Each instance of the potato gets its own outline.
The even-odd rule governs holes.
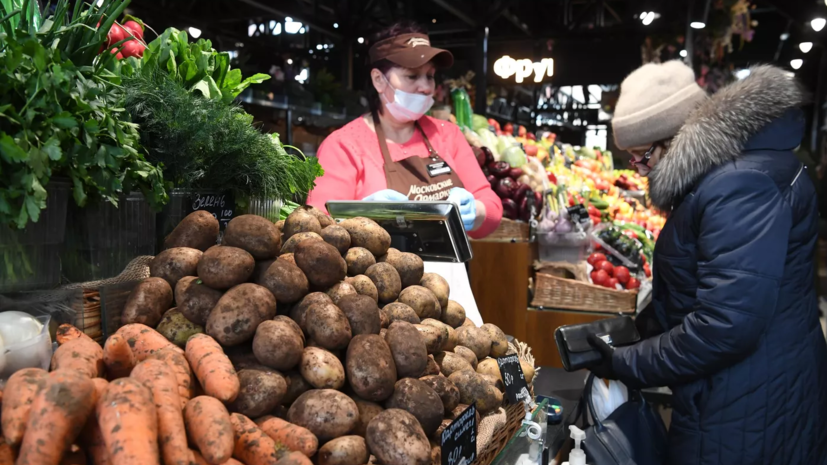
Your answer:
[[[232,288],[223,295],[209,316],[205,327],[206,333],[223,345],[228,346],[236,345],[252,339],[260,323],[276,315],[276,301],[272,294],[265,288],[256,284],[245,283]]]
[[[182,247],[177,247],[162,251],[161,253],[154,257],[149,266],[151,277],[159,277],[165,279],[170,285],[174,289],[178,281],[183,278],[189,276],[194,276],[197,272],[197,266],[203,252],[197,249]]]
[[[290,318],[298,324],[301,330],[305,333],[307,333],[307,329],[305,321],[306,312],[312,304],[323,303],[333,303],[332,299],[326,294],[322,292],[314,292],[309,294],[308,294],[290,310]]]
[[[285,221],[284,220],[280,220],[276,222],[275,225],[280,233],[283,233],[283,230]]]
[[[490,374],[477,374],[483,378],[483,379],[502,393],[506,392],[505,391],[503,380],[502,381],[501,377]]]
[[[237,373],[240,383],[240,389],[238,395],[230,406],[231,410],[252,418],[256,418],[269,413],[280,404],[287,391],[287,382],[282,375],[274,371],[251,369],[243,369]]]
[[[495,376],[501,378],[501,372],[497,360],[492,358],[486,358],[478,363],[476,370],[477,373],[482,374]]]
[[[480,329],[487,333],[492,343],[490,351],[488,355],[493,358],[502,357],[508,352],[509,347],[507,338],[504,332],[500,328],[493,324],[487,323],[480,326]]]
[[[288,241],[294,234],[305,232],[312,232],[317,234],[321,234],[321,225],[317,218],[306,210],[308,209],[301,207],[297,207],[285,220],[283,231],[284,236]]]
[[[418,377],[422,375],[426,368],[428,363],[428,355],[423,337],[421,335],[414,325],[403,321],[397,321],[390,324],[388,329],[385,338],[391,351],[396,367],[397,373],[400,378],[409,377]]]
[[[290,253],[294,253],[296,246],[300,243],[304,241],[318,241],[322,242],[323,238],[318,233],[312,232],[301,232],[294,235],[288,239],[285,240],[280,251],[280,256]]]
[[[440,425],[437,429],[430,437],[431,442],[437,442],[437,443],[441,442],[441,439],[443,431],[454,421],[448,418],[444,418]],[[436,465],[442,462],[431,462]],[[432,445],[432,452],[433,450],[433,443]]]
[[[368,462],[369,456],[366,443],[364,438],[357,435],[350,435],[337,438],[327,443],[318,450],[317,456],[317,465],[362,465]]]
[[[280,259],[273,262],[270,266],[264,273],[258,283],[270,291],[279,303],[293,303],[302,299],[309,291],[309,282],[302,270],[286,261]]]
[[[465,359],[470,364],[472,368],[476,370],[478,365],[478,360],[475,354],[472,350],[467,347],[463,346],[457,346],[452,350],[455,354]]]
[[[332,225],[336,225],[335,220],[323,211],[313,206],[307,205],[301,207],[316,218],[319,222],[322,229],[324,229]]]
[[[458,339],[457,334],[455,329],[448,325],[444,325],[447,330],[448,334],[448,338],[443,345],[443,350],[449,351],[453,351],[457,347]]]
[[[211,288],[203,284],[199,278],[195,277],[183,277],[176,285],[174,294],[178,309],[188,320],[197,325],[204,326],[210,313],[217,303],[223,294],[222,292]]]
[[[141,323],[154,328],[160,321],[164,313],[171,308],[173,301],[173,292],[168,282],[161,277],[151,277],[143,280],[134,287],[125,303],[121,318],[122,325],[133,323]]]
[[[298,267],[304,272],[312,286],[317,289],[328,289],[343,280],[346,275],[346,270],[342,264],[342,259],[335,247],[325,242],[311,241],[305,241],[296,246],[294,254]]]
[[[294,253],[287,253],[280,255],[277,260],[282,260],[287,262],[295,266],[297,266],[295,260]]]
[[[269,259],[267,260],[262,260],[256,261],[253,273],[250,280],[253,282],[260,283],[265,273],[272,263],[275,262],[275,259]]]
[[[173,343],[180,347],[184,348],[188,339],[192,335],[204,332],[204,327],[193,323],[184,316],[181,311],[176,308],[172,308],[166,312],[157,326],[156,330]]]
[[[443,404],[444,410],[444,414],[450,414],[459,403],[460,396],[458,388],[446,377],[438,375],[431,375],[419,379],[436,392]]]
[[[429,354],[434,354],[441,351],[444,344],[447,338],[446,332],[440,328],[436,328],[432,326],[418,324],[413,326],[419,331],[422,336]]]
[[[292,319],[288,316],[284,315],[276,315],[273,319],[273,321],[281,322],[288,325],[291,328],[298,334],[304,344],[305,340],[305,336],[299,325]]]
[[[403,303],[411,307],[421,319],[430,318],[440,318],[440,311],[436,307],[436,299],[431,291],[421,286],[413,285],[402,290],[398,297],[399,302]]]
[[[414,324],[420,324],[421,320],[414,310],[409,306],[403,303],[397,302],[393,302],[384,306],[384,308],[388,313],[391,323],[395,321],[405,321]]]
[[[370,251],[374,256],[378,256],[386,254],[391,242],[390,234],[374,221],[367,218],[357,217],[342,221],[339,225],[345,229],[350,234],[352,247],[362,247]]]
[[[352,432],[352,434],[364,437],[369,423],[373,418],[384,410],[382,406],[376,403],[367,401],[358,397],[351,396],[352,400],[356,403],[359,413],[359,419]]]
[[[379,308],[380,322],[380,327],[381,325],[380,333],[381,335],[381,330],[385,329],[391,324],[390,309],[386,310],[385,308]]]
[[[471,327],[462,327],[457,330],[458,345],[467,347],[473,351],[477,357],[478,360],[483,359],[488,356],[491,351],[491,340],[487,332],[481,328]]]
[[[395,362],[388,344],[377,334],[355,335],[348,347],[346,359],[347,377],[350,386],[359,397],[369,401],[380,402],[388,398],[394,392],[394,384],[397,378],[397,372]]]
[[[201,210],[192,212],[184,218],[164,240],[164,248],[167,249],[179,247],[188,247],[204,251],[217,243],[219,232],[219,222],[211,213]]]
[[[385,403],[386,409],[398,408],[409,412],[419,421],[426,435],[430,436],[440,425],[444,412],[444,406],[438,394],[426,384],[418,379],[412,378],[405,378],[397,381],[392,394]]]
[[[291,371],[284,374],[288,383],[288,388],[286,393],[282,399],[282,405],[290,405],[302,394],[312,389],[312,387],[301,375],[298,371]]]
[[[356,276],[364,274],[367,269],[376,263],[374,255],[367,249],[359,247],[353,247],[348,250],[345,255],[348,276]]]
[[[322,443],[332,439],[346,435],[352,431],[358,420],[358,410],[354,401],[343,393],[330,389],[318,389],[305,392],[294,401],[287,413],[287,421],[310,430]]]
[[[401,288],[401,283],[398,272],[390,265],[386,263],[378,263],[371,266],[365,271],[365,275],[371,279],[377,288],[380,303],[387,303],[395,301],[400,294]]]
[[[256,359],[263,365],[279,370],[288,370],[294,368],[301,360],[303,348],[303,343],[301,333],[288,323],[282,320],[268,320],[262,322],[256,329],[252,345],[252,349]]]
[[[441,452],[442,454],[441,447],[438,440],[430,442],[431,448],[431,464],[436,465],[441,464]],[[435,436],[431,436],[439,438],[442,436]]]
[[[233,218],[227,225],[222,240],[222,245],[236,247],[246,250],[257,260],[272,259],[279,255],[281,247],[281,235],[276,226],[270,221],[260,216],[247,214]]]
[[[351,243],[349,234],[343,227],[336,225],[332,225],[323,229],[320,235],[324,241],[333,246],[339,251],[340,255],[345,255],[350,247]]]
[[[255,261],[249,253],[241,249],[227,246],[217,246],[211,248],[204,253],[197,267],[198,277],[209,287],[219,290],[225,290],[247,281],[254,271]]]
[[[464,371],[474,371],[470,364],[463,358],[451,352],[439,352],[434,355],[434,359],[440,368],[440,372],[445,376],[449,376],[455,372]]]
[[[425,371],[423,372],[421,376],[438,375],[441,373],[439,365],[435,362],[434,356],[429,354]]]
[[[379,463],[398,465],[431,465],[431,449],[428,438],[416,417],[404,410],[398,409],[388,409],[377,415],[368,425],[366,433],[366,442],[371,453],[377,458]]]
[[[316,389],[339,389],[345,384],[345,370],[339,359],[333,354],[321,348],[315,347],[306,347],[303,352],[299,366],[300,372],[303,378]]]
[[[419,285],[423,277],[424,269],[424,263],[420,257],[412,253],[405,252],[401,253],[388,254],[385,262],[392,265],[399,273],[403,289],[413,285]]]
[[[438,329],[443,333],[443,337],[446,344],[450,336],[449,330],[448,332],[449,327],[440,321],[432,318],[426,318],[422,320],[420,324],[434,327]],[[444,348],[442,350],[450,350]]]
[[[378,303],[378,292],[375,285],[371,279],[364,275],[357,275],[357,276],[345,278],[345,282],[353,286],[357,293],[361,295],[365,295],[372,298],[376,302]]]
[[[503,397],[501,392],[499,391],[481,376],[472,370],[454,372],[448,378],[456,385],[460,392],[460,402],[464,404],[469,404],[475,402],[480,414],[484,415],[492,411],[497,409],[501,406]]]
[[[458,328],[465,325],[467,319],[465,309],[459,304],[453,300],[449,300],[447,306],[442,306],[442,311],[440,320],[454,328]]]
[[[393,255],[397,255],[401,253],[398,249],[391,247],[390,247],[387,252],[387,253],[381,256],[376,256],[376,259],[377,263],[383,263],[387,262],[388,257],[392,256]]]
[[[447,281],[443,277],[436,273],[424,273],[419,283],[418,284],[430,290],[438,299],[441,308],[443,309],[447,308],[450,294],[450,287]]]
[[[311,305],[307,310],[305,316],[305,323],[308,335],[322,347],[329,350],[336,350],[343,349],[347,347],[352,337],[352,330],[348,319],[344,313],[336,306],[332,302]]]
[[[342,297],[339,302],[339,307],[345,314],[349,322],[353,336],[364,334],[379,334],[381,327],[381,321],[378,305],[369,297],[356,294]]]
[[[533,366],[526,361],[520,358],[520,365],[527,383],[531,384],[535,375],[535,370]]]
[[[353,295],[358,295],[358,294],[353,286],[346,282],[341,282],[336,284],[327,291],[327,293],[331,298],[333,300],[334,304],[339,305],[339,302],[342,297]]]
[[[477,326],[471,319],[466,317],[465,320],[461,326],[472,327],[477,327]]]
[[[269,367],[265,367],[259,363],[254,354],[252,348],[252,341],[249,342],[230,347],[223,348],[225,354],[230,360],[233,366],[237,371],[248,368],[264,369]]]

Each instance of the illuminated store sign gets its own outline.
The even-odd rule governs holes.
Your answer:
[[[539,83],[546,77],[552,77],[554,70],[554,60],[550,58],[545,58],[538,62],[533,62],[529,59],[522,59],[516,60],[506,54],[494,62],[494,73],[504,79],[508,79],[514,75],[516,83],[521,83],[526,79],[534,75],[534,82]]]

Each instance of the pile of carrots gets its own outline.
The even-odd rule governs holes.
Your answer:
[[[228,412],[225,403],[234,400],[239,391],[239,381],[231,362],[215,340],[204,334],[192,336],[183,351],[153,329],[141,324],[128,324],[110,337],[103,347],[71,325],[61,325],[57,334],[58,348],[53,355],[50,372],[35,367],[21,370],[10,377],[0,398],[2,405],[0,416],[3,438],[0,442],[0,465],[154,465],[222,465],[311,465],[310,457],[317,452],[318,440],[309,430],[268,415],[255,422],[242,414]]]

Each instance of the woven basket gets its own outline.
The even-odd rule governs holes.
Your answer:
[[[525,416],[525,409],[524,405],[521,401],[519,404],[509,405],[505,407],[505,424],[495,429],[495,432],[489,441],[484,445],[478,441],[478,453],[477,458],[474,463],[476,465],[490,465],[499,454],[501,453],[520,427]],[[481,419],[481,425],[487,421],[489,417]]]
[[[485,238],[486,241],[509,241],[525,242],[529,241],[530,235],[530,226],[528,223],[516,221],[505,218],[503,218],[498,227],[494,232]]]
[[[610,289],[584,282],[561,278],[543,273],[536,273],[534,297],[531,303],[532,307],[541,307],[599,312],[618,313],[635,313],[637,300],[637,291],[622,291]]]

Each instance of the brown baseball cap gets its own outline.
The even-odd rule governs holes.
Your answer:
[[[385,59],[405,68],[417,68],[431,61],[439,68],[449,68],[453,63],[453,55],[447,50],[431,47],[428,35],[417,33],[408,33],[381,40],[372,45],[369,50],[370,63]]]

